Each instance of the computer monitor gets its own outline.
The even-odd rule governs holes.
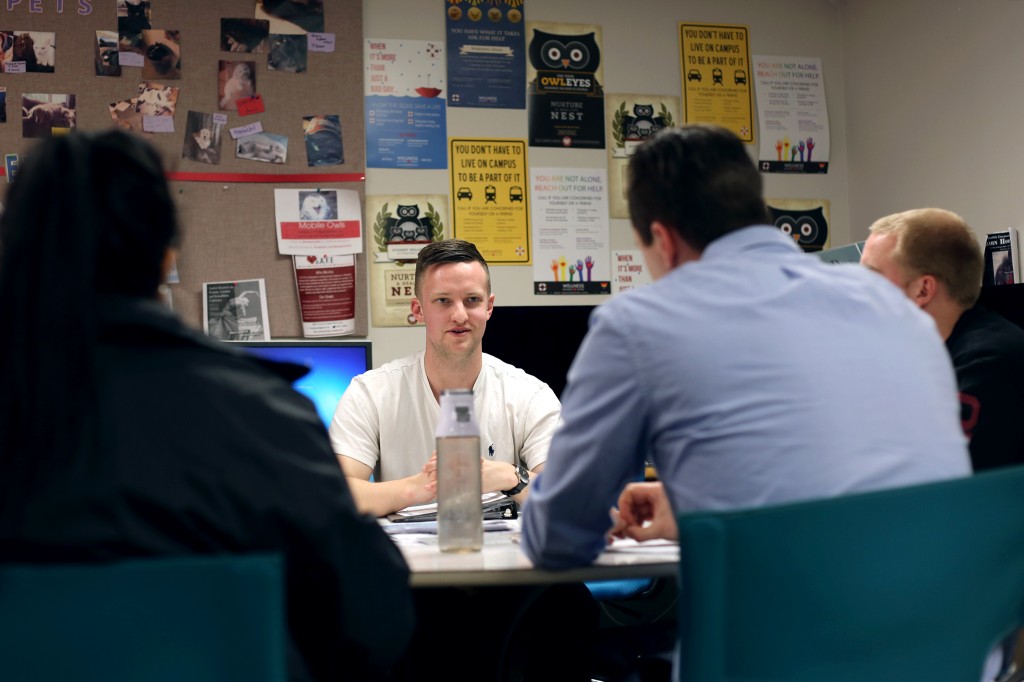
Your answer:
[[[263,358],[300,364],[311,368],[310,373],[295,382],[293,387],[311,399],[324,423],[328,428],[341,397],[354,377],[372,368],[371,341],[301,340],[283,341],[254,341],[232,342],[232,346],[243,347],[248,351]]]
[[[564,390],[567,372],[588,329],[590,315],[596,306],[591,305],[527,306],[504,306],[497,304],[487,326],[482,343],[483,351],[519,368],[547,383],[559,398]]]

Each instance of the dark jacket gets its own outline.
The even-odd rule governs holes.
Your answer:
[[[998,314],[977,305],[962,314],[946,342],[956,373],[960,395],[962,424],[970,442],[970,453],[974,470],[978,471],[1024,463],[1024,430],[1020,423],[1024,408],[1024,331]]]
[[[97,453],[76,471],[53,472],[45,488],[33,497],[14,537],[0,537],[0,561],[101,561],[129,557],[275,550],[285,557],[288,624],[292,642],[289,662],[292,679],[347,680],[383,679],[403,654],[412,632],[414,615],[405,561],[375,519],[359,514],[315,407],[289,383],[306,372],[301,367],[251,359],[241,351],[195,333],[155,302],[131,300],[105,301],[97,360],[98,396],[82,410],[94,410],[99,428]]]

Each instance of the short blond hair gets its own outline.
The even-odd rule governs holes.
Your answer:
[[[965,309],[974,305],[979,297],[984,267],[982,250],[974,233],[962,217],[950,211],[936,208],[923,208],[897,213],[881,218],[869,228],[872,234],[894,234],[896,242],[891,255],[894,261],[910,276],[931,275],[943,283],[954,300]]]

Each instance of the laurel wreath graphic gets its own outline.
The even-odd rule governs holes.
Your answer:
[[[665,122],[665,127],[670,127],[674,126],[674,122],[672,117],[665,104],[661,103],[659,112],[661,116]]]
[[[384,253],[387,251],[387,229],[388,221],[392,218],[392,214],[388,210],[388,204],[384,203],[376,216],[374,226],[374,239],[378,251]]]
[[[433,226],[432,241],[439,241],[443,239],[444,231],[444,226],[438,213],[430,202],[427,202],[427,210],[424,216],[432,222]]]
[[[623,118],[627,115],[625,107],[625,102],[621,102],[613,117],[612,128],[613,137],[616,147],[620,148],[624,148]]]

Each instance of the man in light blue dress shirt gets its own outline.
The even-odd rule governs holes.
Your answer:
[[[591,563],[605,545],[612,522],[609,513],[623,489],[651,461],[661,483],[639,485],[636,503],[622,509],[622,532],[630,537],[675,536],[674,514],[686,510],[752,507],[969,475],[971,466],[960,422],[955,373],[932,320],[879,275],[856,265],[832,265],[801,252],[792,239],[767,223],[761,179],[742,142],[727,130],[706,125],[666,130],[638,148],[630,163],[629,203],[633,225],[654,283],[612,298],[593,312],[588,333],[571,367],[562,401],[562,423],[553,438],[545,471],[535,479],[523,516],[523,550],[536,565],[553,570]]]

